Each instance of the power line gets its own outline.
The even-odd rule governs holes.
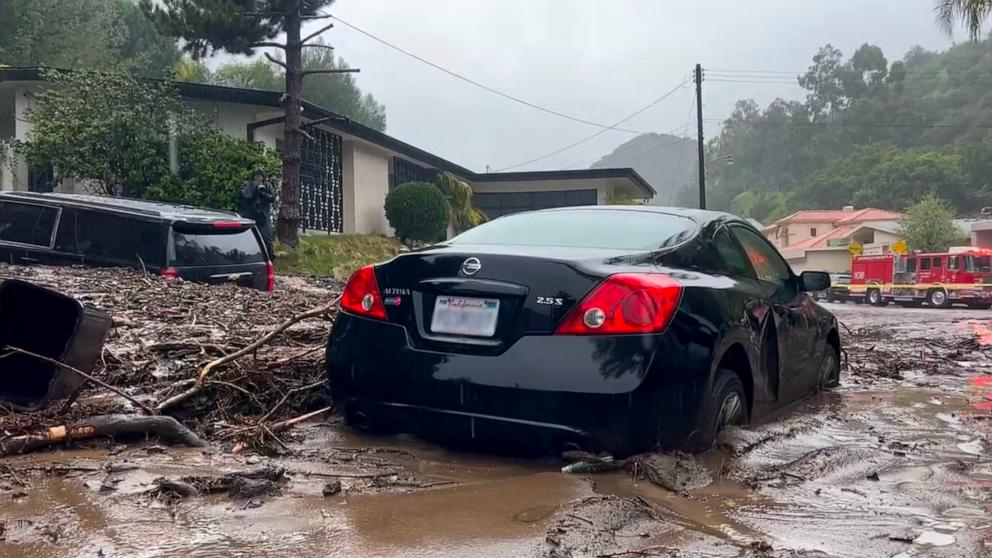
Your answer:
[[[446,74],[496,95],[540,111],[572,121],[608,130],[613,130],[636,134],[641,134],[646,132],[636,130],[609,126],[548,108],[499,90],[484,84],[439,65],[409,51],[380,37],[362,29],[334,15],[325,14],[347,27],[380,43],[392,49]]]
[[[992,124],[905,124],[903,123],[863,124],[839,122],[808,122],[804,123],[798,122],[733,122],[732,126],[748,126],[752,127],[761,126],[802,127],[829,127],[852,128],[895,128],[928,129],[992,128]],[[726,120],[712,118],[704,120],[708,122],[726,123]]]
[[[669,91],[627,116],[612,125],[601,130],[576,142],[561,148],[519,163],[498,169],[495,172],[501,172],[533,163],[558,154],[571,149],[587,142],[615,128],[647,110],[678,91],[688,83],[686,79]]]

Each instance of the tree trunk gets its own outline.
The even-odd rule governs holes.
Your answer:
[[[300,171],[302,136],[300,128],[301,118],[302,74],[302,53],[301,32],[302,20],[299,8],[286,16],[286,93],[283,154],[283,167],[279,214],[276,225],[276,238],[282,243],[295,248],[298,244],[298,231],[300,220],[299,206],[300,192]]]

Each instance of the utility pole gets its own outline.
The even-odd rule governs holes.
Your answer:
[[[700,64],[696,64],[695,69],[696,98],[697,112],[698,163],[699,197],[699,209],[706,209],[705,176],[704,146],[703,127],[702,96],[702,90],[703,72]]]

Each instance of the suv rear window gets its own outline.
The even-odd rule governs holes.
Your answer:
[[[58,209],[54,207],[10,202],[2,202],[0,206],[0,241],[4,241],[43,247],[50,247],[52,240],[52,235],[58,213]]]
[[[175,255],[174,266],[205,266],[230,265],[265,262],[266,258],[258,240],[251,229],[238,231],[222,232],[197,233],[173,231]]]
[[[690,237],[696,231],[696,225],[690,219],[674,215],[650,211],[575,209],[531,212],[505,216],[471,229],[451,239],[448,243],[454,245],[483,244],[623,249],[628,250],[650,250],[676,244]]]

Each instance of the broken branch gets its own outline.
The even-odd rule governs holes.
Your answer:
[[[288,67],[286,63],[277,59],[269,54],[268,52],[263,53],[264,57],[270,61],[270,62],[282,67],[284,69],[288,70]]]
[[[138,434],[154,434],[165,440],[193,447],[203,446],[203,442],[191,431],[173,418],[164,416],[103,415],[88,418],[69,424],[52,427],[41,433],[11,437],[0,441],[0,456],[4,456],[23,453],[58,443],[102,437],[113,437]]]
[[[67,364],[61,362],[55,359],[16,347],[7,345],[5,348],[10,352],[0,355],[0,359],[14,353],[18,353],[47,362],[72,372],[99,386],[109,390],[131,402],[149,414],[153,415],[156,414],[154,410],[123,391]]]
[[[260,347],[269,342],[281,333],[293,325],[303,320],[321,316],[331,311],[340,299],[340,295],[327,305],[321,306],[293,316],[269,333],[247,346],[235,352],[210,362],[202,368],[196,381],[192,387],[160,403],[156,408],[160,412],[185,401],[201,392],[204,387],[205,380],[215,368],[254,352]]]
[[[345,69],[322,69],[303,71],[302,74],[305,77],[309,75],[322,74],[329,74],[352,73],[359,73],[361,69],[355,68],[349,68]]]
[[[302,39],[301,44],[306,45],[311,40],[317,37],[324,32],[334,27],[333,23],[326,25],[315,32],[307,36]]]

